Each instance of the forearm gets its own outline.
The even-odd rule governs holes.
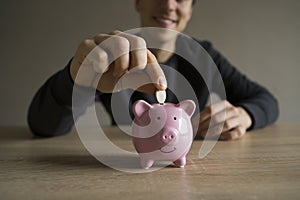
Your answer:
[[[34,135],[40,136],[47,137],[55,136],[64,134],[70,131],[74,123],[72,111],[72,100],[73,82],[69,75],[69,67],[67,67],[55,74],[50,78],[47,81],[38,91],[34,97],[30,105],[28,113],[28,123],[30,128]],[[90,97],[85,98],[83,93],[83,103],[76,109],[80,109],[79,113],[83,113],[88,105],[92,103],[94,99]]]
[[[41,88],[36,95],[31,103],[28,113],[28,124],[31,130],[34,135],[47,137],[59,135],[63,134],[69,131],[73,124],[72,114],[70,110],[62,107],[57,104],[52,96],[48,94],[51,91],[42,91],[46,89]]]
[[[259,92],[254,96],[251,98],[246,99],[241,101],[237,103],[237,105],[243,107],[247,112],[251,118],[252,122],[251,126],[248,130],[265,127],[266,126],[275,122],[277,119],[279,115],[279,108],[278,103],[276,99],[270,92],[263,88],[261,88]]]
[[[251,118],[251,126],[247,130],[263,127],[272,123],[278,118],[279,114],[279,110],[278,103],[275,97],[266,89],[262,86],[250,80],[244,75],[237,70],[232,64],[217,51],[214,49],[210,43],[206,43],[206,49],[209,53],[217,65],[223,79],[226,92],[226,96],[228,101],[235,106],[244,108]]]

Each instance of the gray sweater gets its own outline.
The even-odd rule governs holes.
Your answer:
[[[70,75],[70,61],[66,67],[49,78],[42,86],[35,95],[30,105],[28,113],[28,123],[31,130],[34,135],[46,137],[61,135],[69,132],[74,123],[72,112],[72,93],[74,83]],[[211,43],[207,41],[197,41],[210,56],[217,67],[224,83],[227,100],[235,106],[241,106],[247,111],[252,120],[252,126],[248,129],[253,129],[260,128],[272,123],[278,118],[279,110],[277,101],[269,91],[260,85],[250,80],[236,69],[232,64],[217,51],[213,47]],[[203,78],[188,61],[177,55],[173,53],[173,56],[163,65],[175,69],[186,78],[189,82],[196,94],[197,110],[201,111],[205,106],[209,96],[209,91],[210,83],[205,82]],[[95,97],[85,96],[92,88],[81,87],[80,92],[80,105],[76,108],[83,114],[88,106],[95,101],[100,101],[104,106],[110,115],[114,125],[115,121],[112,112],[111,102],[112,94],[96,92]],[[134,92],[132,96],[127,95],[134,91],[125,90],[116,94],[114,94],[118,100],[118,109],[122,112],[129,108],[130,114],[132,105],[136,100],[143,99],[151,103],[156,103],[154,95]],[[167,89],[167,102],[177,103],[183,99],[178,100],[171,89]],[[168,84],[176,84],[176,78],[171,76],[167,78]],[[127,124],[132,122],[132,119],[125,118],[117,121]],[[179,86],[179,90],[183,91],[186,89]],[[193,56],[198,56],[196,51]],[[208,77],[213,82],[213,77]],[[130,101],[129,105],[124,103]],[[212,76],[208,72],[208,76]]]

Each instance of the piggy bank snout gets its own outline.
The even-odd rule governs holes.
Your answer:
[[[161,137],[161,141],[166,144],[172,143],[176,143],[178,135],[178,130],[171,128],[164,128],[162,131]]]

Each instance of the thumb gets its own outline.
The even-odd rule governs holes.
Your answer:
[[[147,65],[145,69],[147,74],[152,82],[158,90],[166,90],[167,86],[167,83],[165,75],[163,71],[157,61],[156,57],[148,50],[147,51]]]

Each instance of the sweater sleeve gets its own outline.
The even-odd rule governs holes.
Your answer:
[[[247,111],[250,116],[252,120],[252,124],[249,130],[263,127],[275,122],[279,115],[279,110],[278,103],[275,97],[265,88],[257,83],[250,80],[244,75],[240,72],[225,58],[216,50],[213,47],[210,42],[204,42],[202,45],[211,56],[216,64],[219,70],[223,80],[226,92],[227,100],[235,106],[241,106]]]
[[[27,118],[28,124],[33,134],[37,136],[48,137],[60,135],[64,134],[70,131],[74,123],[72,111],[72,95],[73,87],[74,83],[69,73],[70,61],[66,67],[49,78],[36,93],[29,107]],[[82,104],[77,108],[80,109],[80,113],[84,113],[86,109],[95,99],[84,95],[92,88],[85,88],[80,88],[80,95],[82,98]]]

